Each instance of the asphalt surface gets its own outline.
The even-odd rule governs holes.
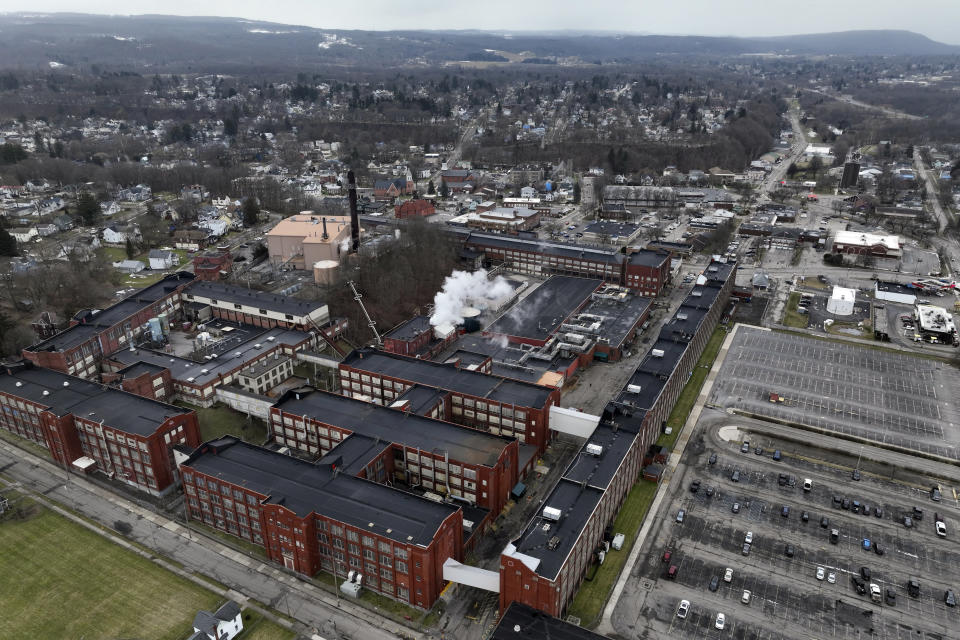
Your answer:
[[[81,478],[71,476],[65,483],[66,473],[52,464],[6,444],[0,444],[0,467],[4,476],[35,492],[109,528],[117,522],[126,522],[132,529],[126,537],[182,565],[191,571],[210,577],[247,598],[253,598],[302,623],[327,639],[386,640],[400,637],[411,638],[425,637],[378,616],[342,598],[337,604],[335,596],[271,565],[233,550],[211,539],[196,533],[162,516],[134,504]]]

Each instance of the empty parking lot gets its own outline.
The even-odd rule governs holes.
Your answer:
[[[956,460],[960,459],[957,443],[960,439],[960,416],[954,402],[960,383],[960,376],[956,370],[937,361],[741,326],[735,338],[713,390],[711,403],[783,421],[805,425],[912,451],[919,451]]]

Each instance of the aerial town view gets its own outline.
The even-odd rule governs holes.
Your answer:
[[[960,2],[935,0],[913,10],[891,0],[850,0],[775,8],[756,0],[665,2],[393,3],[377,0],[340,5],[293,0],[264,3],[40,0],[33,4],[0,2],[0,640],[705,640],[960,640],[960,72]]]

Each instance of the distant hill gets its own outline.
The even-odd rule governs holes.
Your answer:
[[[372,67],[431,66],[462,61],[478,65],[523,63],[600,64],[636,62],[657,55],[694,56],[730,56],[750,54],[821,55],[958,55],[960,47],[940,43],[909,31],[861,31],[763,38],[642,35],[621,35],[610,33],[497,33],[473,31],[390,31],[386,32],[331,30],[230,18],[156,16],[106,16],[82,14],[9,14],[0,16],[0,67],[86,69],[95,64],[104,70],[134,70],[142,73],[163,72],[215,71],[222,73],[262,70],[307,70],[327,65]]]

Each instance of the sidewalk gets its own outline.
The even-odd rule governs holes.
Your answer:
[[[616,634],[611,622],[612,617],[627,581],[633,573],[633,569],[640,556],[641,549],[659,511],[661,503],[669,493],[671,481],[711,391],[715,380],[741,324],[735,324],[733,331],[729,332],[700,391],[697,400],[680,433],[673,451],[670,456],[658,490],[635,540],[634,545],[611,595],[604,609],[601,621],[595,631],[604,635]]]

